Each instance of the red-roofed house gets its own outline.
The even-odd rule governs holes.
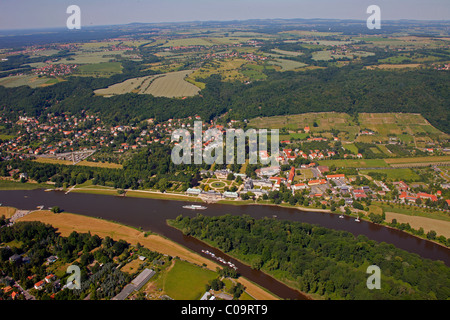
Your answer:
[[[295,174],[295,167],[291,167],[291,168],[287,182],[291,184],[292,184]]]
[[[422,199],[430,199],[432,201],[436,201],[438,200],[436,196],[435,195],[431,195],[426,193],[417,193],[417,197],[418,197]]]
[[[36,284],[35,282],[34,288],[37,290],[42,290],[44,285],[44,280],[42,280],[38,282]]]

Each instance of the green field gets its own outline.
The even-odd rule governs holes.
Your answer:
[[[24,183],[12,181],[2,180],[0,180],[0,190],[24,190],[45,189],[49,189],[54,187],[51,185],[44,184],[30,183]]]
[[[15,76],[5,77],[0,79],[0,86],[9,87],[30,86],[28,87],[35,88],[47,85],[52,84],[47,82],[52,79],[45,77],[39,77],[35,75],[17,75],[19,76]]]
[[[306,64],[296,61],[289,60],[283,59],[275,59],[274,61],[270,61],[269,64],[271,64],[276,65],[281,67],[281,71],[290,71],[307,66]]]
[[[416,181],[420,181],[420,176],[410,169],[406,168],[401,168],[397,169],[390,169],[368,170],[361,170],[360,173],[365,174],[369,174],[370,172],[386,174],[387,175],[387,179],[393,181],[397,181],[402,180],[408,182]]]
[[[378,167],[388,167],[389,165],[382,159],[340,159],[338,160],[324,160],[318,161],[319,165],[329,166],[334,165],[337,167],[341,167],[348,168],[352,167],[356,168],[361,167],[359,168]]]
[[[102,62],[104,63],[88,64],[79,66],[76,73],[77,75],[90,76],[110,76],[114,74],[121,73],[123,68],[120,62]]]
[[[355,154],[357,154],[359,151],[355,144],[346,144],[342,146],[344,147],[344,148],[348,150],[352,153]]]
[[[194,265],[184,261],[176,260],[174,265],[165,277],[163,291],[169,296],[175,300],[199,300],[205,292],[205,285],[210,281],[218,277],[217,273]]]

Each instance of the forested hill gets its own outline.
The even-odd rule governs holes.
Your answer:
[[[181,118],[198,114],[205,120],[210,119],[229,111],[229,119],[249,119],[254,117],[331,111],[351,113],[360,112],[397,112],[420,113],[433,125],[446,133],[450,133],[450,90],[449,73],[445,71],[426,70],[395,71],[365,70],[360,67],[329,68],[299,72],[281,72],[269,71],[267,80],[249,84],[222,82],[218,76],[208,78],[206,88],[197,96],[185,99],[156,98],[152,96],[131,93],[110,98],[105,98],[93,95],[93,90],[134,77],[144,75],[129,65],[124,70],[124,74],[105,79],[83,78],[75,78],[49,87],[32,89],[28,87],[10,88],[0,87],[0,106],[3,112],[10,110],[23,110],[29,115],[40,115],[47,106],[45,114],[52,111],[78,113],[82,110],[88,110],[99,114],[105,121],[125,123],[137,121],[153,117],[159,120],[166,120],[170,118]]]

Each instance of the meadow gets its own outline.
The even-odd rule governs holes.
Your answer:
[[[110,75],[121,73],[123,68],[120,62],[104,62],[102,63],[88,64],[84,65],[80,65],[77,69],[75,74],[77,75],[88,76],[112,76]]]
[[[163,282],[163,290],[167,295],[176,300],[199,300],[205,292],[205,285],[210,281],[218,277],[217,273],[194,265],[184,261],[175,260],[173,267],[167,273]]]
[[[194,85],[184,80],[193,71],[189,70],[187,71],[182,71],[172,72],[160,75],[155,75],[130,79],[110,86],[107,88],[95,90],[94,93],[106,97],[128,93],[149,94],[159,97],[181,97],[197,95],[200,89]]]
[[[397,181],[402,180],[406,182],[420,181],[421,180],[420,176],[410,169],[408,168],[400,168],[398,169],[389,169],[367,170],[360,170],[361,175],[362,174],[377,173],[385,174],[386,175],[388,180],[393,181]]]
[[[36,75],[15,75],[17,76],[12,76],[0,78],[0,86],[9,87],[30,86],[28,87],[34,88],[41,87],[53,84],[59,82],[59,80],[54,78],[43,77],[39,77]]]

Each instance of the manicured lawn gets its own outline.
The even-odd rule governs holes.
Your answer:
[[[219,275],[215,272],[199,267],[187,262],[176,259],[175,264],[167,274],[164,283],[164,290],[167,295],[176,300],[199,300],[205,291],[205,285],[211,280],[215,279]]]

